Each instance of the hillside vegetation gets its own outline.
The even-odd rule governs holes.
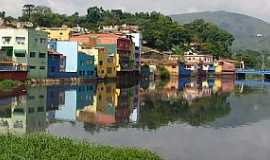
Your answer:
[[[175,54],[182,54],[185,50],[189,49],[189,44],[194,41],[201,45],[201,46],[207,53],[211,53],[217,57],[228,57],[231,55],[230,48],[234,38],[231,34],[221,29],[215,25],[201,20],[192,22],[191,24],[179,25],[169,17],[157,12],[147,13],[149,12],[132,13],[124,12],[121,10],[105,10],[100,7],[89,7],[85,15],[79,15],[78,12],[71,15],[60,14],[52,11],[49,7],[43,6],[36,6],[29,4],[23,6],[22,15],[16,21],[29,21],[33,23],[34,27],[40,26],[43,27],[61,27],[62,25],[66,25],[72,27],[79,25],[88,29],[91,31],[96,32],[105,25],[119,25],[123,24],[138,25],[143,35],[144,45],[162,51],[168,51],[170,50],[175,51]],[[0,15],[5,19],[5,14]]]
[[[170,17],[174,20],[181,24],[191,23],[193,21],[197,19],[203,19],[208,22],[215,24],[219,27],[228,32],[232,33],[235,38],[235,40],[232,47],[234,51],[243,50],[251,50],[260,51],[264,50],[266,52],[270,52],[270,24],[266,22],[256,18],[245,15],[234,13],[227,12],[223,11],[218,11],[216,12],[202,12],[186,14],[171,15]],[[264,38],[256,38],[257,34],[263,34]]]

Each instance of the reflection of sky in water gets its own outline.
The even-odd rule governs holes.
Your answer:
[[[75,121],[76,119],[76,108],[77,106],[76,101],[77,103],[76,98],[76,90],[71,90],[73,91],[66,91],[65,94],[65,105],[61,106],[60,110],[55,111],[55,118],[59,120]]]

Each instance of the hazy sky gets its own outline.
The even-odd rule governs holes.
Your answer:
[[[90,6],[101,6],[106,9],[121,9],[132,12],[139,11],[151,11],[155,10],[165,14],[169,14],[186,13],[202,11],[207,11],[224,10],[233,12],[242,13],[262,19],[270,22],[270,0],[0,0],[0,10],[6,10],[8,15],[17,16],[21,14],[21,9],[24,3],[31,3],[37,5],[45,5],[51,7],[55,11],[62,13],[70,14],[78,10],[80,14],[86,14],[86,9]]]

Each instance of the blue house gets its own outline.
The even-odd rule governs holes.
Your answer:
[[[60,73],[64,74],[66,66],[66,57],[59,53],[52,50],[49,50],[48,53],[48,77],[51,78],[56,78],[62,74]]]
[[[78,73],[78,77],[84,78],[95,79],[96,77],[96,68],[94,63],[95,59],[95,57],[82,52],[78,52],[78,63],[77,61],[78,67],[77,65]]]
[[[65,72],[77,72],[78,70],[78,44],[77,42],[69,41],[50,41],[48,44],[49,49],[51,49],[62,54],[66,57],[66,65]]]

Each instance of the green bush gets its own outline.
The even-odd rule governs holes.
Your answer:
[[[163,66],[158,66],[158,67],[160,74],[160,78],[163,79],[169,79],[170,78],[170,74],[168,70]]]
[[[19,82],[11,80],[4,80],[0,81],[0,89],[10,89],[16,87],[19,83]]]
[[[75,142],[69,139],[65,138],[58,138],[47,135],[32,135],[20,137],[15,136],[11,135],[0,135],[0,142],[1,140],[0,147],[1,150],[0,155],[0,159],[7,160],[25,159],[36,160],[66,159],[83,160],[126,160],[124,159],[133,160],[159,160],[160,158],[156,155],[148,151],[144,150],[140,150],[129,148],[118,148],[108,147],[90,144],[83,142]]]

